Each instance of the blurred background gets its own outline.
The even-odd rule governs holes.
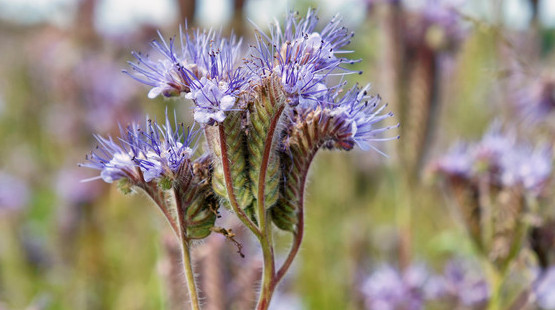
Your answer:
[[[133,58],[131,51],[149,52],[149,43],[160,31],[166,38],[178,34],[178,26],[186,21],[190,27],[213,27],[229,34],[231,28],[248,42],[253,40],[253,23],[263,28],[275,18],[281,21],[289,10],[298,10],[302,16],[309,7],[319,8],[321,26],[335,14],[343,15],[345,25],[356,33],[349,48],[353,50],[352,58],[363,60],[349,68],[364,71],[351,79],[361,84],[372,83],[372,90],[389,103],[400,124],[401,140],[377,145],[389,158],[375,152],[321,153],[313,166],[307,195],[305,240],[290,275],[280,287],[273,303],[274,309],[364,309],[367,297],[362,287],[370,275],[384,263],[399,269],[417,263],[434,272],[441,272],[448,261],[476,256],[462,226],[456,222],[428,169],[430,163],[459,139],[478,140],[493,119],[501,119],[517,128],[526,140],[553,139],[555,98],[555,0],[439,0],[405,1],[387,0],[301,1],[241,0],[0,0],[0,217],[0,309],[177,309],[171,299],[179,299],[179,280],[172,279],[172,242],[168,240],[168,228],[162,217],[141,194],[126,196],[101,181],[79,182],[99,174],[93,170],[76,167],[95,144],[93,134],[118,135],[118,124],[144,120],[145,115],[161,118],[166,108],[176,109],[181,120],[191,123],[191,107],[179,101],[147,98],[148,89],[121,72]],[[222,250],[196,253],[198,263],[207,273],[218,260],[234,260],[225,266],[260,265],[251,255],[251,264],[236,255],[234,246],[217,235],[204,243]],[[256,271],[249,274],[215,276],[222,290],[230,289],[226,279],[244,282],[246,292],[256,287]],[[210,291],[205,286],[204,293],[237,296],[227,304],[210,307],[244,309],[237,299],[254,300],[254,295]],[[248,234],[238,230],[240,242],[248,243]],[[285,254],[287,238],[284,233],[282,250]],[[218,255],[214,264],[206,259]],[[450,309],[437,305],[430,305],[434,309]],[[521,264],[528,264],[526,253]]]

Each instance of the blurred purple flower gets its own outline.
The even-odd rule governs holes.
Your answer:
[[[425,300],[429,297],[428,289],[431,282],[431,276],[427,269],[422,265],[414,265],[401,272],[390,266],[386,265],[376,270],[363,284],[362,291],[366,298],[366,304],[368,309],[392,310],[401,309],[414,310],[423,309]]]
[[[479,142],[474,144],[465,144],[459,143],[449,152],[434,163],[435,170],[446,175],[462,177],[469,180],[478,177],[484,173],[488,174],[491,182],[499,186],[511,187],[516,186],[521,186],[530,193],[534,195],[540,195],[550,177],[552,170],[552,153],[550,145],[541,145],[534,147],[518,140],[514,132],[502,133],[501,124],[496,122],[490,128]]]
[[[272,302],[268,310],[300,310],[305,309],[302,302],[301,298],[295,294],[291,293],[284,293],[276,292]]]
[[[535,121],[540,121],[544,120],[555,111],[555,79],[549,76],[539,79],[533,79],[531,82],[526,80],[522,75],[517,74],[513,77],[512,81],[518,89],[514,94],[515,104],[520,113],[523,118]]]
[[[1,171],[0,172],[0,211],[15,211],[19,210],[23,208],[28,204],[30,196],[30,192],[28,187],[26,183],[22,180],[16,177]]]
[[[540,281],[535,285],[533,289],[535,294],[536,300],[538,306],[543,309],[555,309],[555,267],[550,267],[541,277]]]
[[[441,278],[442,282],[442,297],[448,297],[456,300],[466,306],[475,306],[479,304],[482,304],[488,301],[490,293],[486,279],[478,273],[474,272],[477,268],[468,264],[468,262],[457,260],[448,263]]]
[[[473,169],[474,160],[468,144],[460,142],[451,147],[449,151],[439,159],[436,163],[436,169],[446,174],[455,176],[459,176],[465,178],[470,178],[472,173]]]
[[[77,64],[72,75],[80,90],[79,99],[79,103],[85,105],[87,109],[84,117],[91,128],[97,131],[107,131],[112,129],[118,118],[121,118],[121,114],[126,114],[126,108],[131,101],[136,90],[135,84],[127,78],[116,68],[120,67],[112,61],[96,56],[90,56],[83,59]]]

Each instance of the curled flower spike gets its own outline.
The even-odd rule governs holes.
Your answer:
[[[197,30],[193,35],[188,32],[180,31],[180,52],[176,49],[175,39],[171,38],[168,43],[160,34],[160,41],[153,41],[150,45],[164,57],[160,60],[154,61],[145,56],[135,53],[138,63],[130,63],[131,67],[138,74],[134,75],[127,73],[136,80],[153,87],[149,93],[149,98],[154,98],[161,94],[167,97],[180,95],[184,93],[195,102],[194,119],[201,124],[211,124],[215,122],[222,122],[225,117],[225,112],[232,109],[247,81],[246,71],[238,65],[240,57],[239,53],[241,41],[232,36],[230,39],[222,38],[220,32],[208,31],[201,32]]]
[[[166,125],[160,125],[148,119],[144,130],[137,124],[133,124],[127,127],[125,133],[122,129],[122,136],[117,144],[111,137],[106,138],[95,136],[100,145],[86,158],[88,162],[80,166],[101,170],[100,178],[109,183],[123,178],[127,178],[134,183],[147,182],[163,176],[175,179],[175,174],[179,173],[183,165],[189,163],[194,152],[196,131],[192,130],[185,130],[183,124],[177,125],[175,131],[172,127],[166,113]]]
[[[380,104],[380,96],[369,96],[366,90],[355,86],[340,97],[340,91],[329,92],[324,101],[319,101],[316,108],[298,106],[290,110],[282,143],[281,161],[283,166],[281,188],[281,195],[277,205],[271,209],[273,222],[281,229],[291,231],[298,229],[301,213],[298,206],[302,205],[307,172],[313,159],[319,149],[324,148],[330,149],[351,150],[355,144],[366,150],[373,149],[381,153],[373,144],[374,142],[391,140],[399,137],[381,137],[381,133],[398,126],[389,126],[379,127],[378,123],[392,116],[392,113],[382,113],[386,106]]]
[[[315,10],[309,10],[305,18],[299,18],[297,13],[290,13],[287,17],[284,30],[277,22],[271,29],[269,36],[258,28],[256,42],[252,49],[252,58],[247,61],[247,65],[255,77],[262,79],[268,77],[270,73],[276,74],[281,80],[282,85],[288,96],[290,105],[314,103],[329,90],[337,87],[328,87],[326,79],[331,75],[342,75],[353,72],[340,68],[342,64],[356,62],[337,56],[351,51],[340,50],[344,46],[349,44],[353,34],[341,25],[341,18],[335,17],[319,32],[314,32],[318,19]]]
[[[380,96],[373,96],[368,94],[369,85],[362,89],[355,85],[340,97],[341,89],[328,92],[325,98],[319,101],[316,108],[299,106],[292,110],[291,121],[294,125],[288,125],[292,129],[299,127],[301,123],[314,122],[318,124],[317,130],[321,132],[320,137],[324,139],[322,146],[329,148],[336,148],[350,150],[356,144],[363,150],[373,149],[383,154],[373,144],[374,142],[394,140],[400,136],[388,137],[381,137],[383,133],[400,125],[379,127],[377,124],[393,116],[391,112],[383,112],[387,105],[382,103]]]
[[[329,107],[331,111],[330,115],[337,118],[336,122],[344,122],[345,126],[341,128],[343,133],[339,136],[345,137],[345,143],[350,139],[355,143],[363,150],[377,149],[372,145],[372,142],[393,140],[400,138],[398,136],[387,138],[381,137],[381,134],[386,131],[399,126],[400,125],[381,127],[377,127],[377,123],[381,122],[388,118],[393,117],[393,113],[389,112],[383,113],[388,104],[381,104],[381,97],[368,95],[369,84],[365,88],[360,89],[356,86],[350,89],[342,98],[331,103],[324,102],[323,105]]]

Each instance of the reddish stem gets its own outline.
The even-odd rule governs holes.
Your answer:
[[[286,259],[278,271],[275,280],[275,286],[279,283],[287,272],[296,256],[300,248],[303,239],[304,231],[304,196],[305,186],[309,169],[314,157],[317,152],[318,148],[308,157],[308,163],[305,172],[302,177],[300,184],[300,190],[298,199],[297,218],[297,227],[296,231],[294,235],[294,239],[289,253]]]

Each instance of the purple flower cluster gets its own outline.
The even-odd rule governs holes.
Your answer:
[[[374,272],[364,283],[362,287],[362,291],[366,298],[366,304],[368,309],[375,309],[392,310],[401,309],[414,310],[423,309],[425,300],[432,296],[432,279],[427,269],[422,265],[414,265],[401,272],[391,266],[385,265]]]
[[[302,113],[326,106],[333,116],[339,116],[344,123],[351,125],[346,130],[351,140],[366,150],[372,148],[371,142],[379,140],[376,135],[390,127],[377,130],[374,124],[392,115],[381,113],[385,106],[379,106],[379,97],[368,97],[365,90],[354,87],[341,96],[345,82],[336,82],[346,74],[356,73],[342,66],[356,62],[341,56],[352,51],[341,49],[349,43],[354,34],[342,26],[340,17],[334,17],[320,32],[316,31],[318,20],[315,10],[309,10],[305,18],[300,18],[297,13],[289,13],[283,27],[277,23],[271,27],[268,34],[257,27],[256,42],[251,47],[246,57],[241,58],[240,40],[222,38],[220,34],[212,31],[180,32],[180,50],[175,44],[176,39],[153,41],[152,46],[164,57],[156,62],[140,54],[134,54],[139,63],[131,63],[135,79],[152,87],[148,97],[153,98],[159,95],[172,96],[184,93],[186,98],[194,100],[194,119],[201,124],[210,125],[223,122],[229,112],[235,110],[245,110],[248,98],[256,96],[257,86],[263,84],[265,80],[270,78],[278,80],[286,96],[290,107],[298,109],[297,113]]]
[[[472,144],[458,143],[445,155],[435,163],[435,167],[438,171],[447,175],[459,177],[470,180],[478,178],[486,174],[492,184],[505,187],[521,186],[530,193],[537,195],[541,193],[550,177],[552,170],[552,151],[548,145],[541,145],[536,147],[518,140],[514,132],[503,133],[499,123],[494,123],[478,143]]]
[[[255,79],[263,79],[273,74],[279,78],[288,97],[290,105],[304,104],[313,105],[329,91],[340,86],[339,85],[329,86],[328,78],[333,75],[342,75],[353,72],[340,67],[342,64],[356,62],[339,56],[351,52],[340,49],[349,44],[354,34],[341,25],[341,18],[335,17],[319,32],[314,31],[319,21],[315,11],[309,9],[306,18],[298,18],[298,13],[290,13],[287,17],[284,28],[277,23],[271,28],[269,36],[258,28],[256,44],[252,47],[251,56],[247,61],[247,65]]]
[[[219,32],[198,30],[189,34],[186,28],[185,32],[180,31],[180,49],[176,48],[175,39],[171,38],[168,43],[160,34],[160,41],[154,40],[150,45],[164,57],[156,61],[137,53],[133,53],[139,63],[130,63],[134,73],[127,73],[136,80],[153,87],[147,96],[152,99],[160,95],[168,97],[175,96],[185,93],[189,99],[193,99],[196,105],[194,113],[195,120],[200,123],[222,122],[225,117],[224,112],[232,109],[243,88],[248,81],[245,70],[239,65],[241,41],[233,36],[229,39],[223,38]]]
[[[382,309],[387,310],[406,309],[413,310],[424,309],[427,302],[439,302],[448,303],[455,308],[459,306],[474,307],[485,304],[489,298],[489,288],[485,279],[477,273],[472,273],[473,268],[466,262],[456,260],[448,263],[443,274],[433,274],[423,265],[411,265],[405,271],[400,271],[388,265],[383,266],[374,272],[371,276],[367,278],[362,287],[362,292],[365,296],[367,309]]]
[[[101,170],[100,176],[105,182],[110,183],[122,178],[126,178],[139,182],[143,181],[148,182],[161,177],[166,177],[174,179],[181,169],[190,162],[195,150],[195,130],[185,129],[183,124],[176,125],[174,130],[166,114],[166,125],[160,125],[153,121],[147,120],[144,129],[137,124],[132,124],[122,131],[122,137],[115,141],[110,137],[106,138],[96,135],[99,146],[86,158],[88,162],[80,166]]]

